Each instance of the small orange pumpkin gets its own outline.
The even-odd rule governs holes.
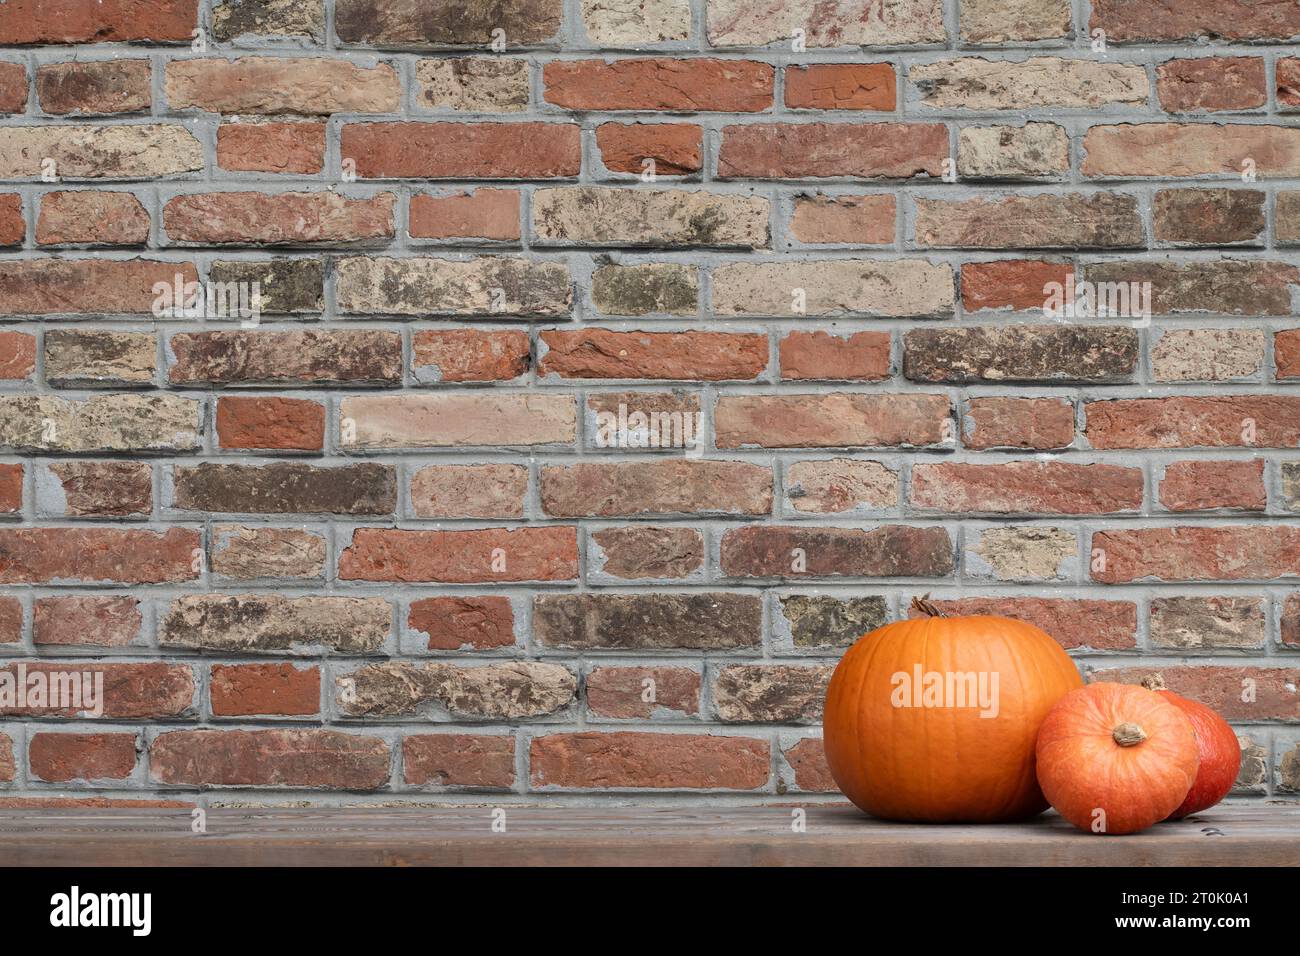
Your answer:
[[[1195,781],[1200,757],[1191,721],[1180,709],[1151,691],[1138,686],[1100,682],[1072,691],[1053,707],[1040,728],[1036,749],[1038,780],[1048,801],[1063,817],[1081,829],[1097,833],[1122,834],[1137,832],[1167,818],[1183,801]]]
[[[991,615],[945,617],[923,598],[912,603],[923,616],[886,625],[860,638],[840,661],[829,684],[824,712],[823,741],[829,769],[840,790],[862,810],[885,819],[930,822],[988,822],[1026,819],[1048,807],[1034,776],[1034,750],[1038,726],[1056,701],[1083,683],[1077,669],[1060,645],[1042,630],[1024,622]]]
[[[1176,820],[1207,809],[1219,803],[1230,791],[1235,783],[1240,769],[1241,751],[1235,732],[1219,714],[1205,704],[1184,697],[1166,688],[1161,674],[1153,674],[1143,679],[1142,685],[1160,695],[1185,713],[1191,722],[1198,746],[1199,764],[1195,782],[1182,803],[1167,819]]]

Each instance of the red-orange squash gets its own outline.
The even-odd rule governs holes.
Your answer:
[[[1195,781],[1183,802],[1168,818],[1176,820],[1214,806],[1227,796],[1236,781],[1240,769],[1241,753],[1236,734],[1228,723],[1216,712],[1205,704],[1184,697],[1165,688],[1163,678],[1157,674],[1143,680],[1142,685],[1154,691],[1182,711],[1190,720],[1198,747],[1199,765]]]
[[[1037,745],[1037,775],[1045,797],[1064,818],[1081,829],[1095,833],[1122,834],[1137,832],[1167,818],[1184,801],[1196,778],[1200,755],[1190,719],[1176,706],[1151,691],[1138,686],[1100,682],[1070,692],[1050,711],[1040,728]]]
[[[839,662],[828,687],[823,723],[825,755],[839,789],[862,810],[885,819],[931,822],[990,822],[1026,819],[1048,807],[1035,778],[1035,742],[1039,724],[1057,701],[1082,683],[1077,668],[1055,640],[1034,625],[998,616],[945,617],[922,599],[913,603],[925,616],[886,625],[860,638]]]

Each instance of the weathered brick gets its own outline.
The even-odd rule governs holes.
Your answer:
[[[893,111],[896,107],[896,82],[894,66],[885,63],[840,64],[825,63],[804,66],[790,65],[784,70],[785,104],[788,108],[872,110]]]
[[[1221,313],[1241,315],[1289,315],[1292,311],[1290,303],[1295,288],[1300,285],[1300,269],[1288,262],[1236,259],[1217,259],[1180,262],[1131,260],[1088,264],[1084,269],[1085,280],[1094,283],[1114,283],[1131,286],[1135,283],[1151,282],[1150,306],[1153,314],[1196,313]]]
[[[20,599],[12,597],[0,597],[0,644],[15,644],[22,640],[25,614],[23,605]]]
[[[202,730],[165,732],[154,739],[149,749],[150,778],[159,783],[197,787],[269,787],[338,790],[372,790],[387,787],[391,772],[390,744],[379,738],[322,729],[285,730],[267,729],[263,730]]]
[[[871,46],[888,46],[932,43],[946,40],[942,3],[937,0],[912,0],[882,7],[869,0],[841,0],[828,4],[814,0],[770,0],[758,6],[741,0],[714,0],[707,7],[707,38],[711,46],[759,46],[790,39],[801,30],[808,47]]]
[[[44,674],[46,686],[56,683],[62,691],[59,703],[67,706],[52,707],[28,696],[25,707],[0,708],[0,715],[26,717],[32,716],[88,719],[125,720],[190,718],[194,716],[194,701],[197,684],[191,666],[160,661],[141,663],[108,663],[61,659],[57,661],[25,662],[10,664],[0,669],[12,674],[10,681],[16,684],[19,665],[24,668],[29,680],[36,673]],[[81,700],[76,699],[78,687],[81,691]],[[102,697],[96,690],[102,683]]]
[[[766,514],[772,510],[772,473],[769,467],[744,462],[680,459],[646,462],[582,463],[564,466],[544,466],[540,473],[542,507],[547,514],[557,517],[604,517],[684,514]]]
[[[336,678],[336,703],[343,714],[354,717],[437,717],[443,714],[458,720],[514,720],[562,715],[575,700],[578,684],[576,676],[562,664],[527,661],[509,661],[468,666],[442,662],[429,663],[393,662],[368,665]]]
[[[620,331],[596,328],[578,330],[544,330],[538,336],[546,348],[538,367],[540,375],[555,375],[563,379],[597,378],[671,380],[751,380],[763,372],[768,364],[768,340],[764,334],[690,331],[678,332]]]
[[[1190,59],[1170,59],[1156,67],[1157,91],[1162,109],[1168,112],[1207,112],[1227,110],[1243,110],[1263,107],[1267,100],[1264,62],[1262,57],[1206,57]]]
[[[1300,594],[1294,594],[1287,597],[1282,604],[1280,622],[1281,635],[1282,643],[1290,647],[1300,647]]]
[[[159,0],[145,4],[132,0],[98,0],[93,5],[77,0],[10,0],[0,8],[0,44],[19,45],[152,41],[161,43],[174,42],[189,43],[198,25],[198,0]]]
[[[888,378],[891,370],[890,346],[891,336],[886,332],[861,332],[844,335],[835,335],[824,331],[810,332],[795,331],[785,335],[779,342],[779,357],[782,380],[821,380],[870,381]]]
[[[1150,618],[1150,636],[1153,647],[1183,650],[1228,649],[1262,649],[1265,639],[1266,619],[1262,600],[1257,597],[1161,597],[1151,601]]]
[[[398,383],[402,374],[401,337],[396,331],[395,330],[211,331],[174,334],[167,343],[176,360],[168,372],[172,384],[217,384]]]
[[[321,172],[324,166],[325,144],[325,124],[320,122],[238,122],[221,124],[217,132],[217,164],[222,170],[309,175]]]
[[[416,786],[461,787],[480,789],[510,789],[515,782],[515,741],[513,736],[478,734],[426,734],[403,736],[402,757],[405,783]]]
[[[352,257],[339,260],[335,265],[337,303],[340,313],[432,316],[437,314],[471,316],[489,314],[506,317],[536,315],[567,315],[572,307],[573,294],[568,269],[561,263],[502,257],[480,257],[466,261],[426,257],[401,259]]]
[[[1266,580],[1300,575],[1300,528],[1286,526],[1240,525],[1148,528],[1100,531],[1092,534],[1092,554],[1104,553],[1104,562],[1092,561],[1092,579],[1100,583],[1117,584],[1139,581]]]
[[[573,111],[642,110],[744,112],[758,112],[772,109],[775,69],[770,65],[754,61],[698,58],[676,59],[663,57],[608,60],[554,60],[543,65],[544,100]]]
[[[1264,210],[1264,193],[1253,190],[1221,189],[1167,189],[1156,191],[1153,206],[1154,237],[1158,240],[1175,244],[1196,246],[1242,243],[1256,245],[1265,227]]]
[[[782,792],[793,784],[793,789],[802,792],[835,792],[837,788],[825,758],[822,740],[818,738],[803,738],[796,743],[785,747],[781,756],[793,775],[793,781],[785,781],[783,772],[779,770],[778,790]]]
[[[997,44],[1063,38],[1070,34],[1072,18],[1071,6],[1068,0],[960,0],[960,38],[968,43]]]
[[[344,43],[399,48],[423,48],[449,46],[486,46],[494,29],[504,30],[511,46],[541,44],[553,38],[560,28],[562,0],[511,0],[487,6],[466,6],[431,10],[404,0],[338,0],[335,16],[335,31]]]
[[[300,667],[289,663],[269,664],[213,664],[210,683],[210,705],[214,717],[264,716],[316,716],[320,710],[320,670],[314,666]]]
[[[771,526],[747,526],[728,530],[721,536],[720,565],[722,573],[729,577],[932,577],[946,576],[954,570],[953,544],[946,530],[940,527],[910,527],[898,525],[884,525],[869,529],[822,527]]]
[[[562,789],[629,789],[752,790],[768,783],[771,744],[764,739],[696,734],[668,734],[637,732],[582,732],[549,734],[532,738],[530,749],[531,785],[535,788]]]
[[[0,315],[37,315],[101,313],[151,313],[158,296],[153,288],[158,284],[197,282],[197,271],[191,262],[165,262],[143,259],[118,260],[78,259],[35,259],[0,262]]]
[[[28,764],[30,772],[35,779],[51,783],[64,783],[74,781],[118,781],[130,777],[137,766],[137,739],[134,733],[104,733],[100,734],[39,732],[32,735],[28,747]]]
[[[200,445],[199,403],[179,396],[159,394],[123,394],[119,393],[76,400],[47,395],[11,395],[0,397],[0,446],[51,452],[176,452],[196,450]]]
[[[1245,0],[1226,0],[1213,4],[1152,4],[1139,0],[1094,0],[1089,30],[1103,29],[1109,42],[1127,42],[1193,40],[1201,38],[1244,41],[1287,40],[1300,35],[1300,12],[1285,3],[1258,4]]]
[[[656,313],[683,315],[695,314],[698,310],[699,280],[693,267],[677,263],[648,263],[622,264],[608,263],[596,269],[592,277],[591,297],[596,309],[609,315],[643,315]]]
[[[48,598],[39,598],[34,602],[33,641],[39,645],[69,645],[118,647],[130,645],[140,636],[143,620],[139,600],[131,597],[106,596],[61,596]]]
[[[50,192],[42,196],[36,228],[36,241],[42,245],[142,245],[149,241],[151,217],[137,197],[129,192],[79,190]]]
[[[73,517],[123,517],[149,514],[152,510],[153,469],[149,463],[117,461],[60,461],[50,463],[36,478],[36,504],[38,512],[51,515]]]
[[[13,739],[6,734],[0,732],[0,783],[7,783],[12,781],[16,774],[16,767],[13,749]]]
[[[1192,511],[1222,508],[1262,510],[1266,507],[1267,497],[1264,481],[1264,463],[1263,458],[1245,461],[1195,460],[1172,462],[1165,466],[1158,480],[1158,496],[1162,505],[1172,511]]]
[[[125,332],[72,328],[66,329],[48,329],[45,333],[45,378],[53,387],[64,388],[142,385],[152,383],[156,370],[156,343],[154,335],[148,332]]]
[[[150,63],[144,59],[115,59],[42,64],[36,69],[35,85],[40,108],[46,113],[58,115],[71,114],[112,114],[148,111],[152,103]]]
[[[789,506],[799,513],[830,514],[864,510],[873,511],[892,509],[898,504],[899,478],[897,472],[878,462],[842,458],[794,462],[786,468],[785,485]]]
[[[343,426],[343,446],[378,448],[572,444],[576,438],[576,408],[573,396],[499,393],[478,393],[344,398],[340,404],[340,415]]]
[[[689,577],[702,569],[704,564],[704,543],[700,531],[689,528],[666,528],[632,525],[627,527],[609,528],[592,532],[588,552],[589,567],[599,574],[624,580],[679,579]]]
[[[962,444],[975,449],[1009,448],[1049,450],[1067,447],[1073,443],[1075,430],[1073,403],[1066,399],[1005,396],[983,396],[970,398],[963,420]]]
[[[862,196],[835,196],[819,194],[796,196],[790,223],[790,234],[799,242],[811,244],[889,244],[894,241],[896,206],[895,197],[886,193]]]
[[[423,383],[501,381],[516,379],[525,373],[530,365],[530,344],[528,334],[523,331],[482,331],[473,329],[419,331],[412,336],[413,370],[417,380]]]
[[[941,443],[950,436],[950,408],[947,396],[932,394],[893,394],[835,393],[828,394],[720,395],[714,410],[715,439],[719,448],[754,447],[851,447],[921,446]]]
[[[780,596],[775,609],[778,616],[775,626],[778,632],[783,628],[787,631],[794,648],[809,648],[848,647],[866,634],[885,624],[888,619],[888,609],[885,598],[878,596],[842,598],[831,595],[788,594]]]
[[[45,165],[52,161],[54,170],[61,179],[154,179],[203,169],[202,145],[190,130],[180,124],[106,125],[84,125],[11,126],[0,128],[0,179],[39,179],[46,170]]]
[[[236,513],[240,514],[315,513],[359,515],[386,515],[395,512],[397,497],[397,481],[394,465],[364,463],[336,466],[319,466],[302,463],[280,462],[265,465],[229,464],[208,461],[193,465],[177,466],[173,473],[173,508],[184,511]]]
[[[721,666],[712,680],[711,693],[714,710],[719,720],[726,722],[803,723],[820,721],[826,691],[834,666],[829,664],[808,666],[769,664],[745,664]]]
[[[724,265],[713,269],[712,305],[717,315],[816,316],[863,315],[893,317],[952,315],[955,297],[950,266],[920,260],[838,260],[763,263],[743,262]]]
[[[22,244],[26,233],[26,222],[23,216],[22,197],[17,194],[0,194],[0,246],[17,246]]]
[[[1084,403],[1086,425],[1083,433],[1094,448],[1271,447],[1293,448],[1300,442],[1300,397],[1284,395],[1180,395],[1165,398],[1104,400]]]
[[[979,198],[964,200],[917,199],[916,242],[922,246],[991,249],[1037,248],[1051,249],[1112,248],[1142,247],[1145,243],[1142,223],[1135,197],[1113,193],[1015,196],[998,199]]]
[[[36,361],[36,338],[30,334],[3,329],[0,333],[0,380],[9,381],[21,381],[30,378],[35,369]]]
[[[1253,160],[1255,173],[1262,177],[1292,177],[1300,175],[1300,129],[1274,125],[1230,124],[1139,123],[1118,125],[1094,125],[1087,130],[1083,141],[1084,157],[1081,171],[1088,177],[1151,177],[1172,178],[1230,174],[1241,175],[1246,159]]]
[[[341,131],[341,157],[354,161],[357,175],[364,178],[487,179],[552,179],[578,176],[581,164],[580,131],[575,124],[555,122],[494,123],[390,122],[386,123],[347,123]]]
[[[393,112],[399,108],[400,80],[392,66],[383,62],[370,67],[343,60],[321,58],[243,57],[235,60],[217,59],[172,60],[165,67],[165,94],[172,110],[194,109],[231,114],[276,114],[323,115],[335,113]]]
[[[1135,375],[1139,354],[1138,334],[1134,329],[1118,326],[1047,325],[1020,325],[914,329],[905,333],[903,366],[906,377],[914,381],[962,383],[985,382],[1085,382],[1100,383],[1128,381]]]
[[[1281,489],[1283,506],[1290,511],[1300,511],[1300,469],[1294,461],[1282,461],[1281,466]]]
[[[1000,125],[963,127],[959,132],[957,172],[960,177],[974,179],[1017,179],[1061,176],[1069,171],[1069,138],[1064,129],[1054,123],[1028,122],[1021,126]]]
[[[28,84],[26,67],[23,63],[0,62],[0,114],[9,113],[20,113],[25,112],[28,98]]]
[[[1016,61],[968,57],[911,66],[907,78],[919,91],[922,104],[940,109],[994,110],[1044,108],[1096,109],[1105,106],[1120,105],[1145,107],[1150,91],[1145,69],[1138,64],[1102,63],[1092,60],[1042,56]]]
[[[239,244],[276,245],[299,245],[319,243],[348,243],[393,237],[394,233],[394,210],[397,197],[391,193],[381,193],[367,199],[349,199],[329,190],[323,192],[270,194],[255,192],[218,192],[179,196],[167,202],[162,209],[162,224],[171,242],[207,245]]]
[[[1166,329],[1150,349],[1152,376],[1155,381],[1226,381],[1257,376],[1263,368],[1265,360],[1266,338],[1264,331],[1253,329],[1210,329]]]
[[[244,580],[263,578],[319,578],[323,572],[326,555],[326,542],[321,535],[305,530],[259,526],[215,525],[213,529],[210,562],[213,573],[229,578]]]
[[[324,446],[325,408],[316,401],[279,397],[223,396],[218,399],[216,409],[216,425],[219,447],[230,449],[318,450]]]
[[[1277,332],[1274,337],[1274,351],[1276,367],[1276,376],[1278,380],[1282,380],[1300,377],[1300,330],[1283,330]]]
[[[5,464],[0,466],[0,514],[16,514],[22,510],[23,492],[25,469],[22,464]]]
[[[243,36],[272,37],[308,37],[318,43],[324,39],[325,13],[323,0],[221,0],[212,9],[212,27],[215,38],[221,42],[229,42]]]
[[[410,495],[412,513],[419,517],[438,518],[523,518],[529,480],[527,466],[513,463],[494,463],[478,465],[428,465],[411,476]]]
[[[721,650],[759,646],[762,639],[762,604],[757,594],[688,591],[635,594],[601,593],[538,594],[533,601],[533,638],[547,647],[596,650],[603,649],[641,650],[666,649]]]
[[[1045,631],[1066,649],[1083,648],[1098,650],[1132,649],[1136,647],[1137,615],[1136,605],[1132,602],[1065,598],[1059,599],[1017,596],[1013,597],[971,597],[953,600],[934,600],[935,606],[948,615],[997,615],[1027,622]]]
[[[650,170],[656,175],[673,176],[699,172],[702,164],[702,128],[698,125],[683,123],[628,123],[606,122],[596,128],[596,140],[603,164],[609,171],[639,175]]]
[[[403,582],[472,583],[526,581],[563,581],[576,579],[578,570],[576,529],[569,525],[507,529],[441,530],[357,529],[339,559],[339,579]]]
[[[938,177],[949,152],[947,127],[942,124],[868,123],[864,124],[828,123],[789,124],[785,123],[731,125],[723,128],[717,175],[722,178],[781,179],[845,177],[906,179],[923,175]]]
[[[1058,581],[1071,580],[1076,572],[1078,545],[1075,533],[1067,529],[1037,525],[1003,526],[968,531],[968,542],[964,552],[964,572],[972,578],[1002,581]]]
[[[500,241],[520,240],[521,234],[519,191],[510,189],[477,188],[470,192],[458,192],[445,195],[420,194],[411,197],[409,230],[411,237],[435,239],[467,238]]]
[[[1283,667],[1227,666],[1147,666],[1099,669],[1088,672],[1087,680],[1136,684],[1156,672],[1164,679],[1167,689],[1205,704],[1229,721],[1300,720],[1300,669]]]
[[[691,9],[689,0],[581,0],[580,7],[583,22],[589,41],[603,47],[636,47],[668,41],[687,39],[691,31]]]
[[[538,244],[587,246],[749,248],[766,247],[769,241],[769,201],[760,197],[706,192],[701,190],[626,190],[615,187],[575,186],[538,189],[533,195],[532,234]]]
[[[585,679],[585,694],[589,713],[599,717],[619,719],[652,719],[656,717],[693,718],[699,714],[701,678],[697,671],[684,667],[630,667],[602,666],[592,670]]]
[[[529,73],[527,60],[490,57],[464,57],[420,60],[416,66],[417,101],[420,105],[439,111],[483,113],[511,113],[526,110],[529,104]]]
[[[316,313],[323,311],[323,293],[324,271],[322,262],[315,258],[289,258],[282,257],[256,261],[216,260],[211,265],[210,278],[213,285],[244,284],[257,289],[262,312],[268,314]]]
[[[1020,514],[1027,513],[1067,514],[1097,514],[1139,511],[1143,502],[1144,479],[1140,468],[1106,464],[1080,464],[1057,461],[1015,461],[993,464],[957,463],[917,463],[912,472],[911,503],[914,508],[952,513]]]
[[[174,599],[159,625],[159,643],[165,646],[218,651],[229,653],[318,653],[322,649],[341,654],[370,654],[382,647],[391,630],[392,606],[383,598],[359,598],[328,595],[292,597],[273,593],[265,594],[193,594]]]
[[[450,596],[425,598],[411,602],[406,625],[414,632],[427,638],[427,650],[485,650],[513,646],[516,642],[514,627],[514,611],[509,598],[497,596],[467,597]]]
[[[1009,259],[989,262],[970,262],[961,264],[962,305],[968,312],[984,309],[1022,311],[1027,310],[1041,311],[1046,305],[1049,288],[1064,286],[1073,269],[1069,264],[1049,261]]]
[[[1297,244],[1300,240],[1300,192],[1290,191],[1282,191],[1277,193],[1275,205],[1275,222],[1274,227],[1275,235],[1279,243],[1289,245]]]

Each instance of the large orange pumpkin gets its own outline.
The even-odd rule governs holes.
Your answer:
[[[1099,682],[1071,692],[1053,708],[1041,725],[1037,746],[1037,775],[1044,794],[1063,817],[1079,828],[1096,833],[1121,834],[1136,832],[1167,818],[1185,799],[1196,777],[1199,760],[1198,747],[1190,720],[1178,707],[1149,690],[1133,685]]]
[[[1198,746],[1199,764],[1195,781],[1183,802],[1168,818],[1176,820],[1216,805],[1229,793],[1237,778],[1240,768],[1241,751],[1236,735],[1229,724],[1213,709],[1200,702],[1188,699],[1165,688],[1162,675],[1154,674],[1142,680],[1142,686],[1154,691],[1184,712],[1191,722]]]
[[[1047,809],[1035,778],[1034,749],[1039,725],[1055,702],[1083,683],[1073,662],[1049,635],[1028,623],[991,615],[945,617],[923,599],[912,603],[924,616],[883,626],[860,638],[842,658],[829,683],[823,722],[825,752],[831,773],[841,791],[863,811],[887,819],[932,822],[989,822],[1025,819]]]

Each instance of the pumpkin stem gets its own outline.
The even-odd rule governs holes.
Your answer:
[[[1112,736],[1116,743],[1123,747],[1132,747],[1142,742],[1148,737],[1140,726],[1126,721],[1113,729]]]
[[[945,617],[946,615],[935,606],[929,599],[930,595],[927,593],[919,598],[914,596],[911,602],[911,608],[929,617]]]
[[[1159,671],[1145,676],[1141,681],[1141,686],[1152,691],[1166,690],[1167,688],[1163,675]]]

